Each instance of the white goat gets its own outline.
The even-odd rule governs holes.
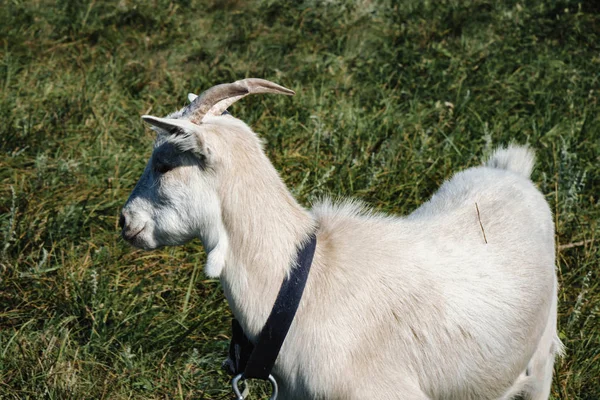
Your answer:
[[[294,93],[278,85],[259,79],[248,79],[211,88],[183,109],[165,118],[142,116],[158,133],[152,156],[121,214],[122,236],[134,246],[150,250],[167,245],[180,245],[194,238],[201,238],[208,255],[205,274],[220,278],[228,302],[249,338],[255,340],[268,316],[282,282],[290,270],[297,250],[313,230],[317,232],[318,243],[308,282],[297,313],[272,373],[280,380],[282,399],[509,399],[518,394],[535,400],[549,398],[554,358],[562,346],[556,335],[557,280],[555,274],[554,226],[548,204],[529,178],[535,158],[527,148],[514,146],[497,150],[484,166],[467,169],[445,182],[431,199],[405,218],[372,213],[353,201],[336,204],[324,200],[309,211],[297,204],[263,151],[260,139],[244,122],[223,113],[229,105],[249,93]]]

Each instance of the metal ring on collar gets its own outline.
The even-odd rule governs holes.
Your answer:
[[[238,385],[240,381],[245,381],[245,378],[243,377],[243,373],[236,375],[232,380],[232,385],[233,391],[236,397],[236,400],[244,400],[248,394],[248,386],[246,383],[243,391],[240,390]],[[273,376],[274,375],[269,375],[268,379],[271,384],[272,389],[272,393],[268,400],[277,400],[278,394],[278,386],[277,382]]]

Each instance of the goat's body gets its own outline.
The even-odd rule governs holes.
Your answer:
[[[288,398],[369,399],[500,399],[524,390],[548,392],[554,355],[558,348],[555,339],[556,302],[553,225],[550,211],[544,198],[527,177],[503,169],[479,167],[461,172],[444,184],[433,198],[406,218],[395,218],[362,212],[359,206],[322,204],[312,210],[318,226],[318,248],[301,307],[278,360],[276,372],[284,383]]]
[[[249,93],[294,93],[264,80],[249,79],[210,88],[187,107],[167,118],[144,117],[159,133],[151,159],[122,212],[123,237],[137,247],[151,249],[201,238],[208,254],[205,272],[212,277],[219,277],[232,310],[250,339],[255,341],[267,318],[283,280],[289,272],[299,245],[316,229],[318,242],[312,267],[301,303],[273,370],[282,387],[282,399],[438,399],[442,400],[507,399],[519,394],[534,400],[548,399],[554,358],[562,346],[556,336],[556,280],[554,268],[554,228],[548,204],[529,178],[533,164],[533,154],[522,146],[498,150],[485,166],[468,169],[454,176],[427,202],[405,218],[371,213],[352,203],[321,203],[308,212],[295,201],[265,154],[257,135],[243,122],[221,112],[234,102]]]

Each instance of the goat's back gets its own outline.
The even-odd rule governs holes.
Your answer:
[[[334,205],[324,202],[312,210],[319,224],[319,245],[300,314],[298,328],[291,333],[290,343],[297,340],[315,351],[294,353],[294,364],[306,365],[307,380],[327,393],[336,382],[379,382],[382,397],[386,397],[385,387],[399,377],[415,380],[425,393],[435,398],[459,399],[499,397],[525,369],[546,325],[554,292],[554,250],[552,217],[546,201],[525,174],[508,169],[489,167],[475,167],[457,174],[443,185],[433,197],[408,217],[398,218],[363,212],[360,207],[349,203]],[[337,379],[332,370],[344,371]]]

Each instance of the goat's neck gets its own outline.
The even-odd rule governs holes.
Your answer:
[[[249,176],[243,173],[227,184],[227,192],[223,197],[223,223],[228,236],[229,251],[221,277],[223,289],[234,314],[250,338],[255,338],[264,324],[272,308],[283,280],[286,276],[295,257],[299,245],[314,228],[314,222],[309,213],[297,203],[280,179],[272,165],[267,160],[259,175]]]

